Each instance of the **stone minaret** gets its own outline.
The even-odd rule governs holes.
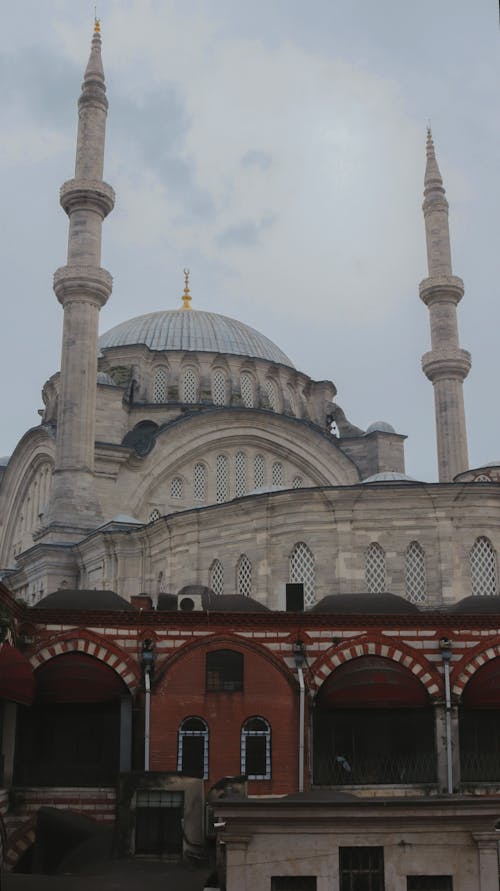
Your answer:
[[[112,277],[100,266],[102,221],[114,207],[114,190],[102,180],[106,121],[108,106],[101,55],[100,26],[96,20],[89,61],[85,73],[78,105],[78,125],[75,176],[61,187],[60,202],[69,218],[67,265],[57,270],[54,276],[54,290],[64,313],[55,467],[48,523],[79,528],[92,528],[101,514],[94,483],[95,422],[99,311],[106,302],[112,290]]]
[[[452,273],[447,200],[435,154],[431,132],[428,128],[427,139],[427,161],[425,174],[423,207],[425,224],[429,276],[420,283],[420,297],[429,309],[431,336],[431,350],[422,356],[422,369],[434,387],[439,482],[449,482],[458,474],[468,469],[467,437],[463,396],[463,382],[469,372],[471,364],[470,354],[459,346],[456,308],[464,293],[463,281]]]

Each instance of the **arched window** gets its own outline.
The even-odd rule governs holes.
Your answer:
[[[167,401],[167,369],[162,366],[156,367],[153,388],[153,403],[163,403]]]
[[[170,495],[172,499],[178,500],[182,499],[183,495],[183,481],[181,477],[175,477],[171,480],[170,491]]]
[[[255,456],[254,463],[254,488],[260,488],[264,487],[265,483],[265,464],[264,457],[259,454]]]
[[[291,385],[287,385],[287,394],[290,412],[295,416],[296,414],[296,399],[295,392]]]
[[[386,561],[384,549],[377,542],[372,542],[367,549],[365,557],[365,568],[367,589],[369,593],[382,593],[386,591]]]
[[[206,499],[206,470],[205,465],[201,463],[197,463],[194,468],[193,479],[193,489],[194,499],[203,503]]]
[[[304,592],[304,604],[306,608],[315,604],[315,562],[313,553],[307,545],[303,542],[299,542],[294,547],[290,556],[290,583],[302,583]]]
[[[406,551],[405,562],[405,581],[406,595],[409,600],[414,603],[421,603],[425,601],[426,597],[426,577],[425,554],[423,549],[418,541],[412,541],[409,545]]]
[[[222,595],[224,592],[224,572],[222,563],[218,559],[214,560],[210,569],[210,576],[209,585],[216,595]]]
[[[265,383],[265,391],[269,405],[270,409],[275,412],[278,412],[278,395],[276,383],[272,379],[268,378]]]
[[[244,596],[250,596],[252,592],[252,565],[248,557],[243,553],[238,560],[237,569],[237,593]]]
[[[154,522],[160,518],[160,511],[156,508],[151,511],[151,512],[149,516],[149,522]]]
[[[271,727],[266,719],[259,717],[251,717],[243,725],[241,731],[241,774],[251,780],[267,780],[271,778]]]
[[[497,563],[496,552],[488,538],[484,536],[480,536],[475,541],[470,554],[470,561],[472,592],[473,595],[493,596],[497,594]]]
[[[215,650],[206,654],[206,692],[241,692],[243,689],[243,680],[244,658],[242,653],[234,650]]]
[[[236,453],[235,460],[235,491],[236,497],[240,497],[246,494],[247,488],[246,455],[241,451]]]
[[[197,400],[198,381],[196,371],[192,368],[186,368],[183,377],[183,401],[186,403],[195,403]]]
[[[293,480],[292,487],[295,488],[293,489],[302,488],[303,484],[303,478],[300,476],[296,476]]]
[[[272,467],[272,486],[284,486],[284,471],[282,462],[278,461],[274,461]]]
[[[252,376],[247,372],[243,372],[240,376],[240,388],[242,401],[245,406],[250,408],[254,406],[254,385]]]
[[[227,404],[227,389],[226,374],[221,369],[217,369],[213,372],[212,379],[212,399],[214,404],[221,405]]]
[[[221,503],[227,501],[229,497],[229,478],[228,467],[229,463],[226,455],[217,455],[216,460],[216,502]]]
[[[178,733],[178,749],[177,770],[184,775],[208,779],[208,752],[209,734],[208,727],[205,721],[198,717],[188,717],[181,722]]]

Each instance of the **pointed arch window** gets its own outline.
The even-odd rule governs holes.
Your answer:
[[[426,598],[427,590],[425,553],[421,545],[416,541],[412,541],[407,548],[405,558],[405,581],[406,595],[409,600],[414,603],[423,603]]]
[[[178,749],[177,770],[184,775],[208,779],[209,727],[201,717],[188,717],[181,722],[178,732]]]
[[[198,390],[198,378],[194,368],[185,368],[183,376],[183,401],[186,403],[193,403],[197,402]]]
[[[251,596],[252,592],[252,565],[248,557],[243,553],[238,560],[237,569],[237,593],[244,596]]]
[[[217,369],[213,372],[212,379],[212,399],[214,404],[221,405],[227,404],[227,381],[225,372],[221,369]]]
[[[470,563],[472,590],[472,595],[479,596],[493,596],[498,593],[497,572],[497,557],[496,552],[489,538],[480,535],[475,541],[470,554]]]
[[[213,561],[210,571],[209,585],[216,595],[222,595],[224,592],[224,572],[223,565],[220,560],[217,559]]]
[[[163,366],[156,367],[153,388],[153,403],[163,403],[167,402],[167,369]]]
[[[182,499],[184,490],[183,481],[181,477],[175,477],[171,480],[170,491],[170,495],[172,499],[177,500]]]
[[[229,465],[228,456],[219,453],[216,458],[216,502],[221,503],[227,501],[229,497]]]
[[[367,549],[365,557],[365,569],[367,589],[369,593],[382,593],[386,591],[386,557],[384,549],[377,542],[372,542]]]
[[[284,486],[284,470],[282,462],[278,461],[274,461],[272,467],[272,485],[282,487]]]
[[[270,409],[275,412],[278,412],[278,392],[276,383],[271,379],[267,377],[265,384],[265,391]]]
[[[240,388],[242,401],[245,407],[254,408],[254,382],[251,374],[247,372],[243,372],[240,376]]]
[[[295,416],[296,414],[296,399],[295,392],[292,386],[288,384],[287,389],[287,393],[290,413]]]
[[[247,490],[247,467],[246,456],[244,452],[240,451],[236,453],[235,460],[235,491],[236,497],[240,497],[246,494]]]
[[[195,501],[206,502],[206,466],[200,462],[195,464],[193,476],[193,493]]]
[[[251,717],[243,725],[241,731],[241,774],[252,780],[269,780],[271,776],[271,728],[269,722],[261,717]]]
[[[308,545],[303,542],[299,542],[294,547],[290,556],[290,583],[302,583],[304,592],[304,604],[306,608],[314,605],[315,601],[315,561],[314,556]]]
[[[264,487],[265,483],[265,463],[263,455],[259,454],[255,456],[254,463],[254,488],[258,489]]]

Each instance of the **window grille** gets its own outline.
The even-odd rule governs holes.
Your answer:
[[[183,401],[186,403],[195,403],[197,400],[197,376],[193,368],[188,368],[184,370],[183,383]]]
[[[303,484],[303,478],[300,476],[296,476],[293,480],[292,486],[294,489],[301,488],[302,488]]]
[[[283,466],[282,462],[274,461],[272,467],[272,486],[284,486],[284,473]]]
[[[238,560],[237,569],[237,588],[238,594],[245,596],[250,596],[252,592],[252,565],[248,557],[243,553]]]
[[[243,675],[244,661],[242,653],[232,650],[218,650],[207,653],[206,658],[206,688],[207,692],[239,692],[243,690]]]
[[[227,392],[226,375],[222,370],[216,369],[213,374],[212,379],[212,399],[214,404],[221,405],[225,405],[227,402]]]
[[[269,723],[261,717],[254,717],[249,719],[243,724],[241,732],[241,774],[249,779],[267,780],[271,778],[271,729]]]
[[[496,553],[489,539],[484,536],[480,536],[475,540],[470,556],[470,561],[472,588],[472,595],[493,596],[497,594],[497,564]]]
[[[384,860],[383,847],[339,847],[339,857],[340,891],[384,891]]]
[[[229,489],[228,458],[224,455],[217,455],[216,462],[216,502],[220,503],[228,500],[229,496]]]
[[[178,737],[178,750],[177,771],[186,775],[208,779],[208,753],[209,733],[207,724],[203,719],[196,717],[191,717],[183,720],[179,726]]]
[[[278,401],[277,388],[275,382],[268,378],[265,385],[265,390],[267,397],[270,409],[275,412],[278,412]]]
[[[414,603],[421,603],[425,601],[426,597],[426,577],[425,554],[423,549],[417,541],[412,541],[409,545],[406,551],[405,570],[405,579],[406,595],[409,600]]]
[[[172,479],[170,489],[170,495],[172,499],[180,500],[183,496],[183,481],[181,477],[176,477]]]
[[[295,416],[296,414],[296,402],[295,393],[292,387],[288,384],[287,391],[289,404],[291,413]]]
[[[165,367],[161,366],[156,369],[155,373],[153,389],[153,402],[158,403],[163,403],[167,401],[167,371]]]
[[[183,792],[169,792],[165,790],[155,789],[149,790],[138,790],[136,796],[136,806],[140,808],[154,808],[177,807],[182,806],[184,796]]]
[[[210,586],[216,595],[222,595],[224,592],[224,572],[222,563],[218,560],[213,561],[210,571]]]
[[[264,457],[260,454],[255,456],[254,463],[254,485],[255,489],[264,487],[265,483],[265,464]]]
[[[295,546],[290,556],[290,583],[302,583],[304,587],[304,605],[306,608],[314,605],[315,601],[315,562],[313,553],[305,543],[299,542]]]
[[[195,500],[203,502],[206,500],[206,470],[205,465],[201,463],[197,463],[194,468],[193,481],[193,492]]]
[[[453,880],[451,875],[414,875],[412,876],[407,876],[407,891],[453,891]]]
[[[382,593],[386,591],[386,559],[384,550],[377,542],[372,542],[366,551],[365,562],[366,584],[369,593]]]
[[[247,488],[246,455],[242,452],[238,452],[235,457],[235,492],[237,498],[246,494]]]
[[[474,476],[473,482],[491,482],[491,478],[486,474],[480,474],[475,477]]]
[[[317,891],[317,881],[315,876],[271,876],[271,891]]]
[[[156,508],[151,511],[151,512],[149,516],[149,522],[154,522],[160,518],[160,511]]]
[[[240,386],[242,401],[245,406],[250,408],[254,406],[254,386],[252,377],[248,372],[243,372],[240,377]]]

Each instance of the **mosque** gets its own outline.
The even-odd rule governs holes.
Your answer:
[[[98,23],[79,99],[75,175],[61,187],[60,202],[69,219],[67,264],[54,273],[54,291],[63,311],[61,368],[43,385],[41,423],[27,431],[0,467],[0,701],[2,720],[3,812],[8,831],[7,862],[14,868],[36,844],[36,814],[42,805],[65,809],[120,827],[121,853],[199,857],[219,826],[219,887],[304,891],[355,888],[441,891],[498,888],[496,827],[500,818],[500,641],[498,576],[500,465],[469,469],[462,385],[472,361],[459,342],[456,314],[464,283],[452,272],[447,201],[430,130],[427,136],[423,207],[429,269],[419,294],[429,312],[431,346],[421,365],[434,390],[439,483],[428,484],[405,475],[404,436],[381,420],[362,430],[349,421],[331,381],[314,381],[265,335],[229,317],[196,309],[187,272],[180,306],[126,320],[99,337],[99,312],[112,293],[112,276],[100,266],[102,223],[114,207],[114,191],[103,179],[107,106]],[[297,859],[290,869],[290,839]],[[351,884],[361,873],[369,884]]]

